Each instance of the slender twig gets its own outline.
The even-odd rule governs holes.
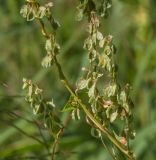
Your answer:
[[[58,142],[59,137],[60,137],[63,132],[64,128],[66,128],[66,127],[68,124],[70,120],[71,114],[72,113],[69,113],[64,122],[64,123],[63,127],[59,130],[56,137],[52,147],[52,155],[51,160],[54,160],[55,153]]]
[[[49,38],[50,37],[45,28],[44,22],[40,19],[38,19],[39,23],[41,26],[41,30],[42,34],[45,38]]]

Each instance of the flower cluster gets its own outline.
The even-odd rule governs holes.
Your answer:
[[[23,17],[27,19],[27,21],[31,21],[35,19],[36,18],[42,19],[42,18],[46,16],[46,17],[50,15],[51,15],[51,7],[53,7],[53,3],[51,2],[43,6],[40,6],[39,3],[38,3],[34,1],[28,1],[28,3],[22,7],[20,12]]]
[[[90,16],[90,15],[92,11],[96,12],[102,17],[107,17],[109,15],[109,11],[112,6],[112,0],[94,0],[96,1],[92,0],[79,0],[79,4],[77,8],[77,20],[83,20],[81,19],[85,16]]]
[[[55,30],[61,25],[53,18],[51,10],[52,6],[53,8],[53,4],[54,3],[50,2],[42,6],[34,0],[30,1],[31,0],[28,0],[26,5],[25,5],[22,7],[20,12],[23,17],[27,19],[27,21],[31,21],[35,19],[39,20],[42,28],[42,33],[45,38],[46,36],[46,41],[45,48],[47,52],[47,55],[43,58],[42,62],[42,66],[46,68],[51,66],[52,65],[54,60],[54,56],[58,54],[59,52],[60,47],[58,43],[56,42],[56,38],[54,32],[53,34],[49,34],[46,32],[44,24],[42,20],[43,18],[47,18],[50,23],[51,26],[55,33]]]
[[[44,125],[46,128],[50,129],[51,132],[55,137],[57,133],[62,126],[60,120],[56,114],[55,113],[55,104],[53,103],[53,99],[50,101],[46,101],[43,97],[43,90],[41,89],[36,85],[31,82],[33,81],[24,78],[23,81],[23,88],[24,90],[28,90],[28,93],[25,99],[30,105],[33,110],[33,112],[35,115],[39,115],[43,119]]]
[[[52,65],[54,60],[54,56],[55,56],[59,53],[60,47],[58,43],[57,44],[56,39],[54,35],[51,35],[46,41],[45,48],[47,52],[47,54],[42,61],[42,66],[46,68],[51,66]]]
[[[43,90],[38,87],[39,86],[33,84],[31,80],[28,80],[24,78],[23,81],[23,89],[28,89],[28,93],[25,99],[26,101],[30,103],[30,105],[33,109],[33,113],[36,114],[40,113],[42,109],[43,101],[43,96],[42,94]]]
[[[85,76],[80,79],[77,84],[77,88],[76,92],[78,96],[83,90],[87,94],[89,103],[91,108],[90,108],[93,114],[101,123],[109,128],[111,125],[116,123],[116,121],[120,120],[123,122],[124,126],[120,132],[123,135],[116,134],[112,127],[112,130],[116,137],[122,137],[122,136],[126,137],[128,142],[128,138],[134,138],[135,132],[132,126],[133,120],[132,121],[133,116],[131,110],[133,108],[133,104],[129,94],[131,89],[131,88],[128,84],[124,87],[121,87],[117,80],[117,64],[115,63],[115,59],[116,49],[113,43],[113,38],[111,35],[105,36],[101,33],[99,29],[100,25],[100,17],[102,17],[104,13],[106,13],[110,7],[110,3],[106,0],[104,0],[101,7],[104,5],[106,10],[102,13],[98,12],[99,11],[95,8],[99,8],[94,4],[94,9],[87,14],[82,15],[87,15],[89,21],[88,26],[88,30],[89,35],[87,39],[86,39],[84,43],[84,48],[88,51],[89,64],[89,68],[83,68],[83,71],[85,71]],[[79,7],[82,9],[82,4],[90,3],[92,1],[83,1]],[[108,82],[106,83],[101,80],[105,78]],[[100,82],[100,88],[98,85]]]

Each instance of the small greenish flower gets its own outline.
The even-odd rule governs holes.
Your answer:
[[[114,96],[117,92],[118,86],[117,88],[117,84],[113,83],[111,84],[107,87],[104,89],[104,94],[106,97],[110,97]]]
[[[46,102],[46,104],[52,106],[54,109],[56,106],[54,103],[53,98],[51,101]]]
[[[81,90],[88,87],[88,86],[90,79],[80,79],[78,83],[77,84],[77,90]]]
[[[41,63],[43,67],[47,68],[51,66],[53,63],[53,57],[50,53],[48,54],[43,58],[42,63]]]
[[[103,41],[103,36],[101,32],[97,31],[97,40],[101,41],[102,39]]]
[[[36,18],[37,17],[41,19],[46,15],[46,7],[42,6],[40,6],[36,14]]]
[[[23,5],[23,6],[20,11],[20,13],[24,18],[28,18],[27,17],[29,10],[28,6],[27,5]]]
[[[46,40],[45,48],[47,52],[51,52],[53,49],[52,42],[51,38],[50,38]]]

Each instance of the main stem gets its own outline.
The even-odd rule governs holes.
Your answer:
[[[123,153],[124,153],[129,160],[133,160],[136,158],[133,158],[133,157],[130,153],[128,149],[117,140],[114,135],[111,134],[108,129],[103,127],[97,119],[95,119],[95,118],[90,112],[87,108],[85,104],[83,104],[81,100],[80,100],[72,89],[72,88],[69,84],[69,83],[64,74],[62,70],[61,66],[58,61],[56,55],[53,55],[54,61],[57,68],[58,69],[59,77],[62,83],[63,83],[66,88],[79,104],[87,116],[95,125],[100,131],[106,135],[111,142]],[[39,22],[41,26],[43,36],[46,38],[50,37],[48,33],[47,33],[42,20],[39,20]]]

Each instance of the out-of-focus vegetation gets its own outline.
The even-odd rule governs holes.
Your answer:
[[[68,98],[68,94],[58,80],[55,68],[51,69],[43,69],[41,65],[41,61],[45,54],[44,44],[44,40],[40,35],[40,29],[38,25],[34,23],[25,22],[19,13],[21,5],[24,2],[11,0],[0,0],[0,21],[1,19],[0,29],[0,103],[0,159],[11,160],[35,159],[44,160],[49,158],[49,147],[54,141],[46,130],[42,126],[33,115],[29,105],[24,101],[23,94],[21,89],[23,77],[31,78],[45,90],[47,98],[54,97],[54,100],[58,107],[62,107]],[[156,108],[156,52],[156,0],[113,0],[113,8],[109,19],[103,19],[103,33],[108,34],[113,34],[117,48],[117,61],[119,65],[119,80],[121,84],[130,83],[133,87],[132,96],[135,106],[134,110],[135,116],[135,126],[137,134],[135,140],[131,143],[138,160],[155,160],[156,154]],[[83,45],[86,33],[84,29],[85,22],[79,23],[75,21],[76,13],[76,1],[72,0],[56,0],[54,9],[55,17],[59,20],[61,27],[57,38],[61,45],[61,53],[59,56],[60,61],[67,76],[70,77],[70,83],[74,84],[77,79],[81,76],[81,67],[87,65],[86,54]],[[65,130],[63,136],[60,140],[60,151],[57,156],[58,160],[66,159],[71,160],[92,160],[96,158],[97,160],[110,159],[110,157],[102,146],[99,141],[90,136],[90,130],[88,126],[80,122],[72,122]]]

